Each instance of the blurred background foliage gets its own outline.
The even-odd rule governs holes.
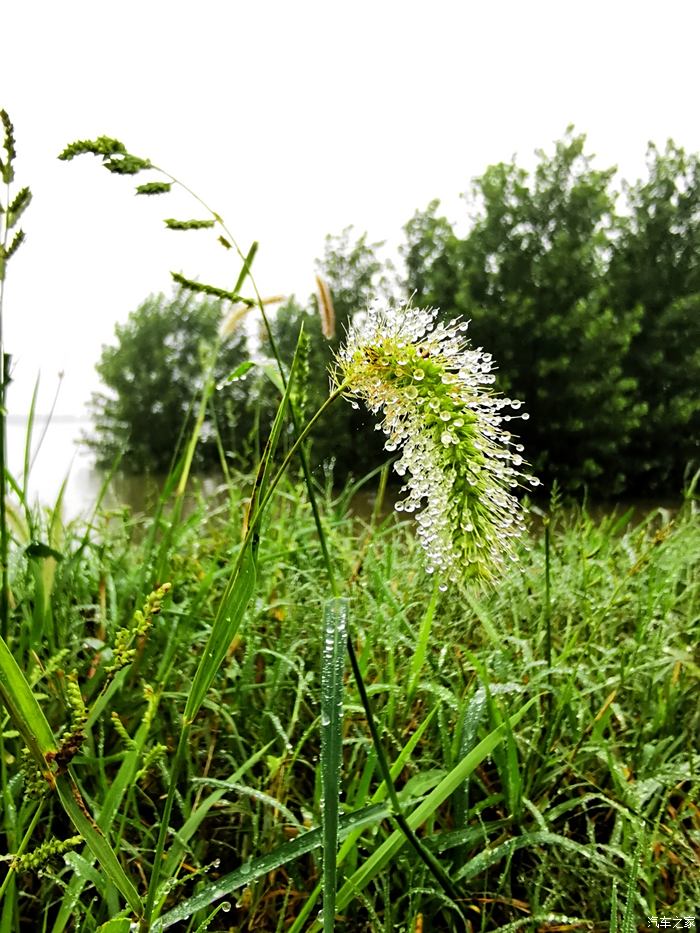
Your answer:
[[[464,216],[454,223],[442,215],[437,199],[415,213],[404,228],[400,271],[382,257],[382,245],[354,235],[352,226],[327,240],[316,270],[330,290],[335,314],[334,336],[323,336],[318,295],[301,302],[293,297],[270,314],[273,339],[283,360],[290,362],[302,321],[308,338],[303,395],[307,413],[313,412],[328,392],[328,369],[350,319],[376,297],[412,298],[413,304],[439,306],[442,316],[469,319],[471,342],[490,351],[498,364],[498,390],[523,401],[531,419],[517,423],[532,465],[545,484],[602,498],[623,494],[643,497],[676,494],[700,457],[700,159],[669,142],[663,151],[650,144],[647,155],[647,177],[632,184],[617,182],[614,168],[595,168],[584,137],[570,127],[551,153],[540,151],[531,172],[512,162],[489,166],[465,194]],[[96,433],[91,442],[103,466],[122,453],[122,467],[132,472],[163,472],[171,464],[173,427],[180,427],[201,385],[203,365],[227,308],[216,302],[158,296],[150,298],[116,332],[116,345],[105,348],[97,368],[107,390],[92,399]],[[240,466],[252,462],[277,403],[276,389],[257,367],[243,380],[224,385],[215,395],[197,466],[214,469],[224,455]],[[312,459],[316,467],[332,464],[337,478],[365,473],[387,459],[368,413],[337,404],[314,437]],[[245,359],[271,356],[270,338],[241,329],[222,344],[216,375],[220,382]]]

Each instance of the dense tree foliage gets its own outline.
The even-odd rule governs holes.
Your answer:
[[[471,340],[491,351],[500,368],[499,389],[524,401],[530,419],[514,428],[523,439],[537,470],[548,483],[555,478],[568,489],[598,481],[612,493],[625,485],[616,456],[643,414],[634,379],[624,372],[623,364],[640,315],[634,307],[621,311],[610,308],[604,272],[614,214],[614,200],[609,187],[613,171],[595,171],[584,151],[584,137],[569,135],[557,145],[552,158],[539,152],[539,161],[532,175],[512,163],[493,165],[473,185],[472,199],[479,209],[467,237],[458,241],[432,203],[425,215],[417,215],[408,226],[406,257],[410,273],[408,289],[417,289],[420,301],[436,302],[444,311],[471,319]]]
[[[193,403],[201,391],[207,359],[216,341],[222,314],[221,302],[196,300],[180,294],[170,301],[162,295],[150,297],[130,315],[126,323],[115,328],[116,344],[104,347],[96,369],[108,391],[94,395],[91,404],[97,435],[92,444],[102,465],[111,465],[116,457],[121,456],[121,467],[130,472],[166,472],[172,461],[180,433],[190,420]],[[233,383],[214,395],[198,452],[198,466],[210,465],[218,460],[217,434],[225,451],[244,450],[252,423],[252,414],[245,401],[245,391],[241,383]],[[222,381],[246,357],[245,335],[240,331],[223,342],[216,365],[216,378]]]
[[[639,394],[649,409],[639,424],[624,455],[629,482],[639,493],[680,487],[685,469],[700,458],[700,160],[670,143],[663,154],[651,145],[648,152],[648,179],[627,187],[628,210],[619,223],[620,233],[613,246],[609,272],[610,290],[614,305],[620,312],[635,307],[641,312],[641,325],[633,340],[625,364],[626,372],[637,381]]]
[[[569,129],[552,153],[540,152],[531,172],[512,162],[490,166],[472,185],[466,199],[467,231],[459,236],[435,200],[406,223],[400,292],[416,304],[438,306],[444,318],[460,315],[469,320],[471,341],[492,353],[499,366],[498,389],[522,400],[529,420],[516,420],[510,428],[522,437],[536,472],[547,483],[604,496],[626,491],[640,495],[677,492],[699,459],[700,411],[700,160],[670,143],[663,153],[650,146],[647,178],[617,190],[614,168],[597,169],[583,137]],[[97,449],[103,462],[125,448],[129,468],[165,468],[177,433],[202,377],[199,343],[212,344],[220,312],[218,306],[177,301],[171,306],[162,298],[149,300],[117,333],[119,346],[105,349],[98,370],[113,394],[95,398],[98,433]],[[379,246],[346,228],[338,237],[329,237],[316,269],[331,293],[335,319],[334,333],[322,334],[322,303],[313,295],[304,304],[293,299],[269,316],[276,351],[287,366],[292,359],[301,323],[306,334],[297,402],[311,412],[327,394],[329,367],[351,317],[376,297],[390,295],[394,269],[379,259]],[[366,472],[387,457],[368,413],[339,404],[313,439],[311,454],[314,465],[335,461],[337,475]],[[279,396],[271,382],[251,380],[217,396],[214,409],[225,447],[243,457],[252,424],[264,434]],[[221,353],[220,373],[229,372],[246,353],[241,336]],[[213,421],[200,452],[201,462],[214,460]],[[265,332],[259,344],[248,350],[255,355],[275,356]]]
[[[550,157],[541,151],[533,174],[511,163],[492,166],[474,182],[469,201],[473,216],[468,234],[459,238],[434,201],[405,227],[406,292],[418,301],[439,305],[447,315],[459,313],[471,320],[471,339],[492,351],[500,367],[499,388],[524,400],[532,419],[518,427],[537,468],[550,483],[555,478],[569,489],[584,485],[597,493],[679,491],[686,471],[698,462],[700,358],[700,170],[698,161],[670,143],[665,153],[649,148],[649,179],[625,186],[625,201],[617,208],[612,169],[596,170],[585,150],[585,137],[568,132]]]

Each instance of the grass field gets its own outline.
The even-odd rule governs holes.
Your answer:
[[[616,514],[595,522],[580,510],[555,508],[520,544],[519,558],[493,587],[441,590],[426,572],[411,521],[394,516],[357,520],[348,509],[353,491],[319,490],[319,508],[341,595],[334,600],[302,481],[283,480],[261,529],[254,593],[187,734],[162,851],[157,838],[194,679],[211,634],[240,541],[247,481],[233,477],[224,504],[213,510],[203,501],[184,519],[165,508],[144,519],[122,511],[96,515],[90,528],[62,525],[56,513],[15,513],[9,645],[60,743],[66,769],[138,898],[146,901],[156,856],[160,866],[153,894],[150,930],[321,930],[322,798],[340,782],[335,929],[359,931],[638,929],[651,917],[693,916],[700,901],[698,642],[700,531],[692,496],[678,513]],[[29,763],[15,725],[5,717],[2,741],[2,825],[8,857],[0,892],[0,931],[86,931],[138,929],[115,872],[75,835],[64,800]],[[387,793],[361,695],[348,663],[337,687],[343,703],[339,778],[330,773],[321,741],[325,712],[327,622],[340,615],[346,620],[379,737],[395,783],[395,801]],[[152,617],[133,616],[157,584],[173,584]]]

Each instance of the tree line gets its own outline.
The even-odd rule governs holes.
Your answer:
[[[324,337],[318,296],[289,300],[270,315],[270,335],[263,330],[255,348],[241,328],[221,342],[216,375],[222,387],[215,393],[198,455],[200,468],[210,468],[224,457],[244,467],[253,461],[275,407],[277,391],[258,366],[242,380],[225,380],[246,358],[271,355],[270,336],[283,360],[290,362],[302,322],[305,330],[299,403],[312,412],[328,392],[328,368],[350,319],[376,296],[409,298],[416,304],[438,306],[445,320],[460,315],[470,322],[469,339],[491,352],[498,364],[497,389],[521,401],[531,417],[517,426],[534,469],[546,485],[599,496],[676,494],[700,463],[700,158],[669,142],[663,150],[648,146],[646,178],[618,184],[614,168],[595,168],[584,137],[570,128],[551,153],[540,151],[531,172],[513,162],[490,165],[464,196],[464,234],[442,213],[437,199],[414,214],[404,227],[401,271],[381,259],[380,247],[349,229],[328,238],[317,271],[329,289],[335,316],[335,334]],[[179,431],[188,418],[225,310],[220,302],[179,294],[172,299],[151,296],[116,332],[116,345],[104,348],[97,368],[106,389],[91,400],[96,430],[92,444],[103,465],[122,453],[122,467],[135,472],[168,470]],[[364,473],[387,459],[367,413],[337,404],[313,442],[312,457],[317,465],[333,463],[336,476]]]

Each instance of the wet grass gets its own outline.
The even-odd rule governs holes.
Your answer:
[[[675,516],[658,509],[634,524],[629,514],[594,520],[582,511],[559,513],[521,545],[520,559],[492,590],[440,591],[422,568],[422,555],[408,521],[377,517],[359,521],[348,512],[348,497],[319,488],[319,507],[347,613],[349,632],[404,819],[420,843],[408,843],[382,775],[357,683],[345,665],[340,750],[340,816],[333,884],[338,889],[335,928],[357,931],[609,929],[611,924],[645,925],[647,916],[691,916],[700,901],[698,790],[698,659],[700,527],[691,501]],[[13,521],[11,647],[56,735],[76,717],[67,687],[74,672],[89,716],[69,769],[130,882],[146,898],[186,704],[238,552],[248,482],[241,476],[214,510],[204,500],[184,519],[165,509],[152,518],[134,517],[124,509],[96,515],[89,528],[61,524],[57,513],[17,512]],[[322,746],[324,616],[331,596],[312,514],[301,483],[284,480],[260,531],[255,595],[191,726],[161,856],[151,929],[268,931],[321,929],[322,797],[332,792]],[[32,797],[32,769],[23,764],[22,741],[5,718],[1,762],[5,851],[26,856],[5,866],[0,930],[96,930],[126,906],[112,878],[80,844],[55,854],[37,851],[42,844],[76,835],[54,794]],[[168,581],[173,589],[145,635],[134,638],[131,663],[111,676],[117,630],[127,627],[155,585]],[[40,540],[56,553],[30,546]]]

